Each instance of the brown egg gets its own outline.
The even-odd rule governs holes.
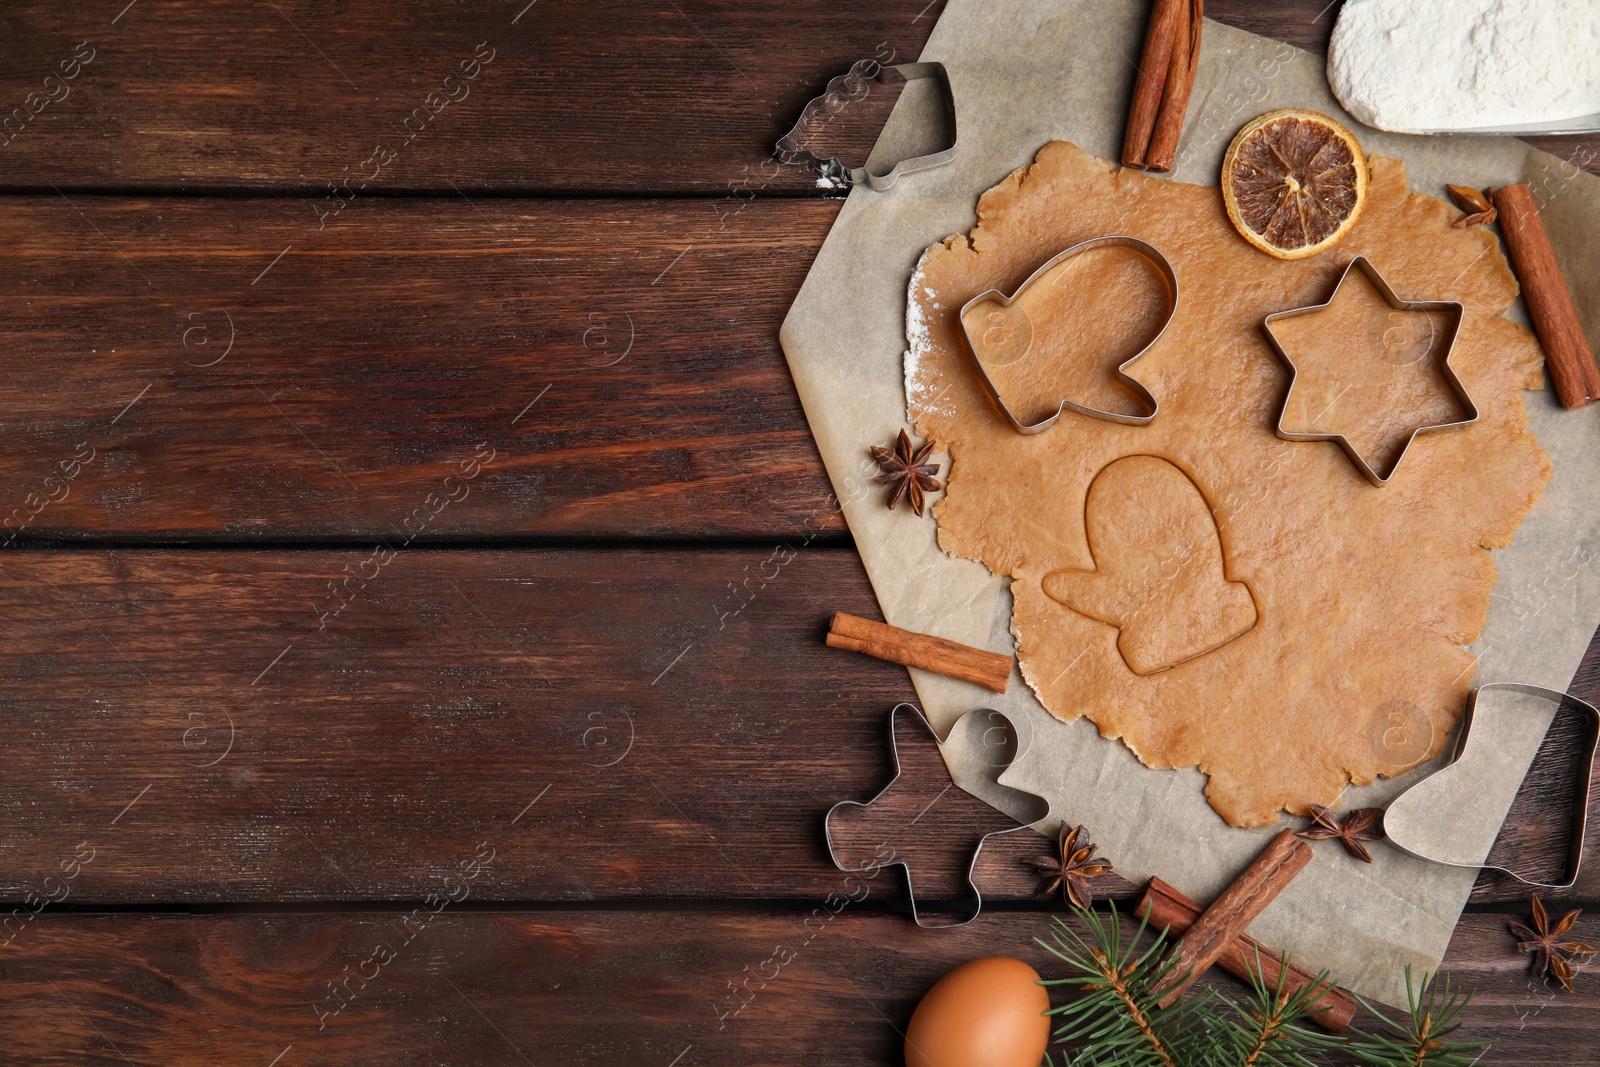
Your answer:
[[[905,1049],[906,1067],[1039,1067],[1048,1045],[1051,1027],[1048,992],[1037,983],[1040,977],[1026,962],[1006,957],[988,957],[965,963],[945,975],[920,1001],[907,1030]]]

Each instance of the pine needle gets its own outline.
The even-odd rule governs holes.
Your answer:
[[[1382,1034],[1331,1035],[1308,1027],[1312,1008],[1333,986],[1326,972],[1295,993],[1288,990],[1286,965],[1273,986],[1265,984],[1259,954],[1251,971],[1252,995],[1236,1001],[1211,990],[1195,991],[1163,1009],[1151,993],[1174,967],[1165,957],[1167,931],[1160,931],[1141,949],[1149,930],[1143,921],[1131,939],[1126,939],[1114,904],[1105,919],[1091,909],[1071,909],[1083,931],[1055,916],[1048,938],[1035,941],[1065,966],[1068,974],[1042,984],[1072,988],[1078,994],[1050,1012],[1061,1021],[1053,1036],[1062,1049],[1064,1067],[1317,1067],[1322,1052],[1340,1050],[1368,1067],[1472,1067],[1488,1044],[1451,1041],[1472,995],[1455,993],[1448,979],[1424,976],[1420,990],[1414,988],[1410,967],[1406,972],[1410,1018],[1402,1025],[1365,1005],[1388,1029]]]
[[[1448,1037],[1461,1027],[1460,1016],[1471,1001],[1472,993],[1461,994],[1453,990],[1448,976],[1424,974],[1420,991],[1414,988],[1412,969],[1408,965],[1405,972],[1410,1017],[1402,1027],[1363,999],[1362,1004],[1388,1027],[1390,1032],[1382,1035],[1359,1035],[1366,1039],[1348,1049],[1358,1062],[1376,1067],[1470,1067],[1477,1062],[1490,1043],[1449,1041]]]

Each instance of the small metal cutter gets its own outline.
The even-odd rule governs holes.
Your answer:
[[[1577,882],[1584,851],[1584,835],[1588,812],[1589,785],[1592,777],[1597,745],[1600,741],[1600,711],[1588,703],[1571,695],[1525,683],[1498,682],[1481,685],[1469,693],[1457,738],[1448,761],[1443,768],[1414,785],[1394,799],[1385,815],[1385,827],[1390,843],[1406,853],[1428,861],[1456,867],[1488,869],[1498,871],[1526,884],[1540,888],[1563,890],[1572,888]],[[1420,810],[1412,814],[1403,802],[1438,776],[1449,772],[1466,751],[1476,705],[1482,694],[1495,690],[1513,692],[1545,699],[1560,706],[1568,706],[1585,711],[1591,721],[1581,773],[1581,802],[1575,807],[1571,825],[1568,858],[1569,879],[1561,884],[1534,881],[1510,869],[1485,862],[1480,864],[1456,862],[1424,854],[1401,843],[1407,835],[1399,818],[1421,813],[1426,792],[1413,796],[1413,805]],[[1449,818],[1446,812],[1427,812],[1424,817]],[[1403,830],[1398,841],[1393,834],[1396,829]]]
[[[931,169],[946,164],[954,158],[957,144],[955,101],[945,67],[939,62],[911,63],[885,67],[873,59],[857,60],[846,74],[836,76],[828,82],[824,93],[808,102],[792,129],[776,142],[776,157],[785,164],[814,163],[823,177],[842,185],[865,184],[877,191],[890,189],[902,175]],[[950,144],[939,151],[899,161],[885,174],[873,174],[864,167],[846,168],[837,156],[821,158],[800,143],[816,122],[815,116],[825,111],[835,111],[856,97],[856,92],[865,82],[888,84],[884,76],[891,71],[903,81],[934,79],[942,90],[940,98],[951,133]]]
[[[1127,373],[1127,368],[1157,343],[1177,310],[1179,288],[1176,274],[1167,258],[1151,244],[1132,236],[1114,235],[1095,238],[1078,243],[1057,254],[1040,266],[1009,296],[994,288],[972,297],[961,309],[959,316],[963,335],[981,383],[998,408],[1015,430],[1023,434],[1037,434],[1051,427],[1067,408],[1091,417],[1129,425],[1145,425],[1155,417],[1160,405],[1146,387]],[[1061,400],[1056,412],[1044,420],[1029,424],[1022,423],[1006,403],[990,376],[966,326],[966,314],[976,306],[986,302],[1008,308],[1036,281],[1062,262],[1089,251],[1105,247],[1126,247],[1138,252],[1157,268],[1169,288],[1171,298],[1166,319],[1145,345],[1116,368],[1117,379],[1149,409],[1145,415],[1130,415],[1099,409],[1065,398]]]
[[[1337,443],[1357,468],[1374,486],[1381,487],[1392,477],[1416,436],[1423,433],[1463,427],[1477,421],[1481,414],[1450,365],[1450,357],[1464,317],[1463,305],[1458,301],[1440,300],[1402,300],[1365,256],[1357,256],[1345,267],[1328,300],[1320,304],[1283,311],[1266,316],[1262,324],[1262,330],[1270,346],[1289,372],[1290,378],[1275,426],[1277,437],[1290,441],[1329,441]],[[1454,421],[1416,427],[1382,475],[1373,468],[1344,435],[1336,433],[1320,433],[1285,430],[1283,424],[1288,408],[1288,401],[1298,374],[1296,366],[1272,330],[1273,323],[1322,311],[1331,306],[1352,270],[1360,270],[1393,310],[1453,312],[1453,320],[1444,349],[1445,355],[1439,364],[1443,377],[1466,413],[1466,418]]]
[[[965,873],[965,880],[976,902],[971,915],[956,922],[936,923],[926,921],[917,908],[916,880],[908,860],[893,853],[881,862],[851,866],[841,863],[835,848],[832,825],[834,813],[844,808],[868,808],[889,794],[902,776],[903,766],[895,726],[897,717],[904,713],[910,714],[936,744],[938,736],[916,705],[901,703],[891,710],[889,717],[890,738],[895,772],[889,783],[868,802],[841,801],[831,806],[824,820],[824,832],[830,858],[840,870],[855,873],[878,871],[891,866],[900,866],[905,870],[908,896],[913,919],[918,926],[928,929],[941,929],[967,925],[982,912],[982,895],[972,878],[984,843],[991,837],[1030,829],[1030,824],[1023,823],[981,835],[973,849]],[[1014,738],[1014,726],[999,712],[988,708],[966,712],[952,729],[952,736],[960,722],[971,716],[986,715],[999,718]],[[912,826],[934,805],[930,804],[904,828],[906,833],[916,833]],[[1039,797],[1046,807],[1039,820],[1050,818],[1049,800]],[[945,788],[966,792],[952,782]],[[973,797],[974,804],[988,803]],[[1007,817],[995,808],[994,815]]]

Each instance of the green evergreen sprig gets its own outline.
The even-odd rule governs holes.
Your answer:
[[[1406,979],[1410,1017],[1404,1025],[1396,1024],[1370,1003],[1361,1002],[1390,1029],[1389,1034],[1363,1035],[1365,1040],[1349,1048],[1360,1063],[1381,1067],[1404,1065],[1412,1067],[1470,1067],[1478,1062],[1490,1043],[1453,1042],[1446,1039],[1461,1026],[1460,1017],[1471,999],[1472,993],[1461,994],[1452,989],[1448,976],[1424,976],[1420,992],[1413,991],[1411,968],[1407,966]]]
[[[1173,964],[1165,959],[1166,933],[1161,931],[1143,948],[1149,930],[1143,921],[1132,938],[1126,939],[1113,904],[1108,920],[1092,910],[1072,909],[1088,938],[1062,919],[1054,917],[1049,939],[1037,942],[1068,967],[1070,974],[1043,983],[1075,989],[1078,995],[1050,1012],[1062,1021],[1053,1038],[1062,1045],[1065,1067],[1316,1067],[1337,1051],[1368,1067],[1470,1067],[1487,1045],[1450,1040],[1472,995],[1453,990],[1448,979],[1424,976],[1420,989],[1414,988],[1409,966],[1406,972],[1410,1017],[1402,1026],[1366,1004],[1388,1029],[1384,1034],[1367,1034],[1354,1029],[1341,1036],[1309,1028],[1310,1009],[1333,984],[1324,971],[1311,984],[1291,993],[1286,986],[1287,966],[1272,987],[1263,982],[1259,961],[1251,976],[1252,996],[1235,1000],[1210,989],[1195,992],[1162,1009],[1154,993],[1170,976]]]

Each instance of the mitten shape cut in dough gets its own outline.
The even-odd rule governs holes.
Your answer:
[[[1118,648],[1129,669],[1138,676],[1163,671],[1208,652],[1247,632],[1257,621],[1257,609],[1245,583],[1230,581],[1225,574],[1223,551],[1217,528],[1201,492],[1180,469],[1160,457],[1137,455],[1114,460],[1097,475],[1089,489],[1085,511],[1086,534],[1096,565],[1094,570],[1063,569],[1045,575],[1042,588],[1049,597],[1086,616],[1119,629]]]

